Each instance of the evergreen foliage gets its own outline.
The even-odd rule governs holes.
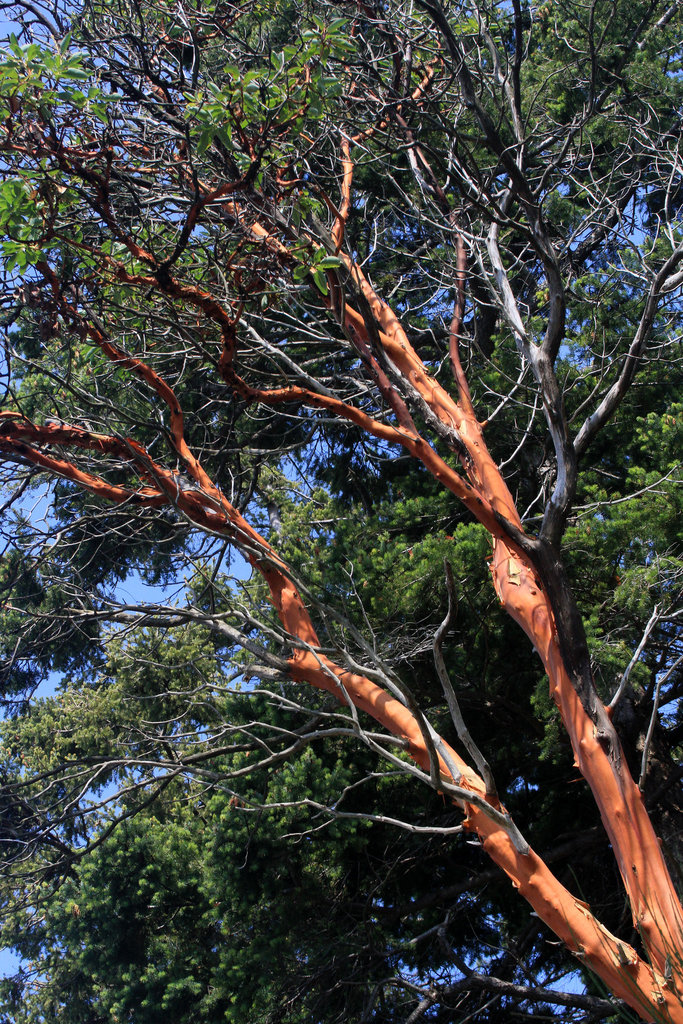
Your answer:
[[[85,0],[79,7],[15,3],[0,70],[0,248],[4,288],[0,665],[5,715],[0,727],[1,939],[23,958],[20,970],[0,983],[0,1015],[19,1024],[173,1024],[464,1021],[628,1019],[632,1011],[570,953],[488,859],[446,789],[414,779],[410,751],[351,705],[307,684],[291,667],[307,643],[279,616],[266,566],[284,565],[316,624],[318,656],[394,689],[462,756],[469,756],[442,689],[432,644],[449,602],[444,565],[450,566],[458,602],[442,651],[469,732],[490,763],[504,807],[555,874],[615,936],[644,959],[649,943],[633,924],[599,810],[581,776],[538,655],[499,600],[490,529],[444,485],[444,474],[471,481],[473,459],[382,346],[379,315],[362,290],[360,272],[397,315],[432,381],[463,403],[448,338],[465,246],[467,296],[456,333],[475,412],[528,534],[561,558],[582,619],[596,693],[606,705],[629,672],[613,717],[625,760],[641,790],[679,894],[683,872],[681,593],[683,589],[681,207],[682,11],[658,2],[349,3]],[[401,422],[402,409],[441,460],[442,476],[382,430]],[[268,552],[221,514],[223,500],[272,544]],[[344,210],[344,145],[353,143],[353,194]]]

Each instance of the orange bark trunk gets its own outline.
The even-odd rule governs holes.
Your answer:
[[[581,961],[598,975],[611,991],[647,1019],[660,1015],[673,1024],[683,1024],[683,1005],[674,980],[666,977],[665,970],[652,970],[629,945],[622,942],[600,925],[587,907],[564,887],[534,850],[520,854],[508,833],[479,807],[466,803],[467,826],[482,838],[485,850],[502,869],[538,915]],[[430,758],[417,722],[408,709],[371,680],[344,670],[320,653],[304,649],[296,652],[290,663],[292,677],[332,693],[343,703],[351,702],[394,734],[406,740],[408,753],[428,772],[430,768]],[[268,582],[274,604],[286,629],[313,647],[318,646],[314,629],[296,588],[278,569],[255,560],[255,565]],[[460,784],[480,796],[485,794],[485,784],[461,759],[455,751],[446,745],[449,754],[463,774]],[[449,774],[446,764],[440,764],[444,778]]]
[[[683,945],[683,911],[639,790],[631,776],[614,729],[609,727],[610,752],[606,749],[596,721],[591,718],[578,695],[576,685],[562,657],[555,618],[550,602],[531,563],[496,524],[491,526],[489,511],[467,500],[468,506],[492,534],[494,546],[491,568],[495,588],[505,610],[520,625],[537,650],[550,681],[550,693],[559,710],[570,738],[577,766],[591,788],[616,857],[631,906],[633,918],[654,964],[664,973],[678,962]],[[515,529],[522,531],[521,521],[509,491],[485,444],[481,428],[468,401],[460,405],[427,373],[396,317],[363,277],[361,286],[382,328],[382,345],[396,367],[418,392],[442,423],[455,429],[467,451],[466,470],[474,489],[491,509],[503,516]],[[452,470],[447,476],[442,469],[437,475],[448,488],[462,498],[462,478]],[[603,705],[598,707],[602,726],[610,723]]]
[[[619,996],[643,1016],[683,1024],[680,966],[683,943],[683,913],[638,789],[630,775],[603,705],[587,710],[558,632],[557,607],[542,584],[538,567],[525,551],[521,522],[503,478],[488,451],[469,400],[457,401],[427,373],[393,312],[377,296],[358,268],[342,255],[380,327],[379,343],[406,384],[455,440],[468,481],[445,462],[409,423],[396,428],[369,419],[364,413],[319,395],[304,395],[313,405],[334,402],[336,411],[409,450],[446,487],[466,505],[491,534],[493,541],[492,577],[503,607],[525,631],[539,654],[574,749],[577,765],[593,791],[628,893],[634,917],[653,962],[652,968],[599,924],[586,906],[565,889],[533,851],[520,851],[499,819],[486,811],[484,781],[451,750],[447,752],[462,777],[453,781],[473,795],[456,797],[467,813],[466,826],[481,835],[485,848],[548,926]],[[0,445],[113,501],[135,500],[148,506],[171,500],[199,526],[223,533],[236,543],[267,582],[274,606],[287,632],[301,643],[290,660],[291,678],[308,682],[363,711],[406,742],[408,752],[423,769],[431,770],[429,753],[418,722],[410,710],[366,677],[349,673],[319,652],[316,631],[285,563],[214,486],[183,440],[183,414],[172,390],[143,363],[122,353],[91,327],[87,331],[112,360],[144,379],[168,405],[174,445],[201,490],[179,493],[170,473],[157,467],[141,447],[130,441],[130,459],[138,463],[143,477],[158,485],[132,492],[116,488],[37,447],[51,442],[50,428],[4,423]],[[182,295],[219,324],[228,341],[234,326],[198,293]],[[346,326],[372,347],[364,317],[347,305]],[[449,777],[445,763],[438,764],[442,777]],[[64,442],[81,443],[75,433]],[[609,733],[609,745],[600,729]]]

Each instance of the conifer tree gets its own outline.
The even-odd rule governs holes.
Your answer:
[[[680,754],[681,432],[681,16],[678,4],[638,3],[339,2],[139,3],[87,0],[78,8],[17,3],[0,73],[0,237],[4,279],[2,670],[6,708],[2,746],[5,935],[25,964],[5,986],[5,1009],[18,1021],[176,1020],[325,1021],[508,1020],[512,1014],[591,1021],[633,1011],[644,1020],[683,1022]]]

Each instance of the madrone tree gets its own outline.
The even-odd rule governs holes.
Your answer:
[[[323,821],[383,819],[341,798],[362,780],[340,779],[337,794],[304,785],[265,800],[251,784],[325,739],[341,743],[362,773],[410,777],[415,806],[429,787],[460,823],[403,826],[436,830],[445,846],[473,836],[535,914],[537,943],[557,942],[600,987],[559,1001],[597,1020],[624,1004],[645,1020],[683,1022],[683,912],[643,794],[667,833],[672,870],[679,871],[675,701],[680,691],[680,548],[676,548],[683,239],[681,231],[681,16],[677,2],[485,2],[175,3],[86,2],[76,5],[4,4],[13,25],[0,70],[5,349],[0,446],[4,461],[3,674],[7,697],[3,778],[7,909],[38,926],[43,889],[78,876],[79,865],[169,793],[228,793],[234,816],[306,805]],[[495,779],[505,755],[487,747],[487,703],[477,679],[462,679],[453,634],[465,603],[474,647],[493,620],[517,623],[506,635],[507,672],[535,658],[599,812],[631,911],[606,925],[531,845],[535,823],[509,814],[524,777]],[[438,933],[447,950],[437,985],[416,969],[401,981],[408,1000],[390,1011],[383,980],[364,994],[362,1020],[453,1019],[466,996],[483,1022],[499,1007],[548,1005],[552,991],[449,953],[445,922]],[[499,608],[478,624],[473,584],[460,571],[465,551],[486,562]],[[371,566],[407,596],[388,610]],[[57,695],[35,701],[36,686],[63,673]],[[127,1008],[131,1019],[156,1019],[146,1003]],[[603,550],[606,579],[591,576]],[[125,687],[147,678],[134,701]],[[535,707],[550,717],[538,688]]]

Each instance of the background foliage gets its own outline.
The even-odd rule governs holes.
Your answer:
[[[270,607],[265,585],[221,537],[197,530],[179,501],[145,507],[122,451],[71,450],[63,426],[140,443],[189,490],[160,395],[83,331],[86,320],[169,382],[183,405],[186,441],[221,490],[276,545],[313,606],[323,648],[392,670],[450,743],[459,744],[434,667],[431,641],[446,611],[445,558],[453,569],[459,607],[443,653],[467,723],[490,762],[504,803],[559,876],[624,941],[639,944],[588,788],[580,780],[536,654],[501,609],[489,579],[489,534],[413,458],[327,410],[250,399],[249,388],[310,386],[386,422],[392,410],[329,310],[343,275],[329,238],[340,197],[339,138],[355,138],[359,152],[345,246],[402,318],[429,372],[454,394],[447,336],[458,280],[455,226],[467,244],[468,270],[461,352],[478,416],[528,529],[539,531],[557,485],[557,449],[519,329],[534,343],[552,335],[557,399],[580,457],[576,488],[557,525],[568,574],[583,615],[597,686],[607,702],[637,651],[614,721],[678,882],[683,870],[681,772],[681,309],[681,14],[657,2],[369,3],[86,3],[73,8],[2,5],[13,24],[0,69],[5,412],[56,430],[51,450],[129,494],[116,506],[4,448],[1,661],[5,713],[1,734],[3,940],[23,957],[19,972],[2,983],[2,1013],[15,1022],[265,1022],[599,1020],[624,1012],[564,950],[462,831],[457,810],[359,742],[348,708],[285,678],[287,640]],[[239,381],[221,373],[221,322],[209,300],[239,315]],[[265,217],[289,250],[285,260],[244,234],[244,223]],[[452,466],[458,461],[437,436],[433,445]],[[595,430],[590,416],[617,396]]]

